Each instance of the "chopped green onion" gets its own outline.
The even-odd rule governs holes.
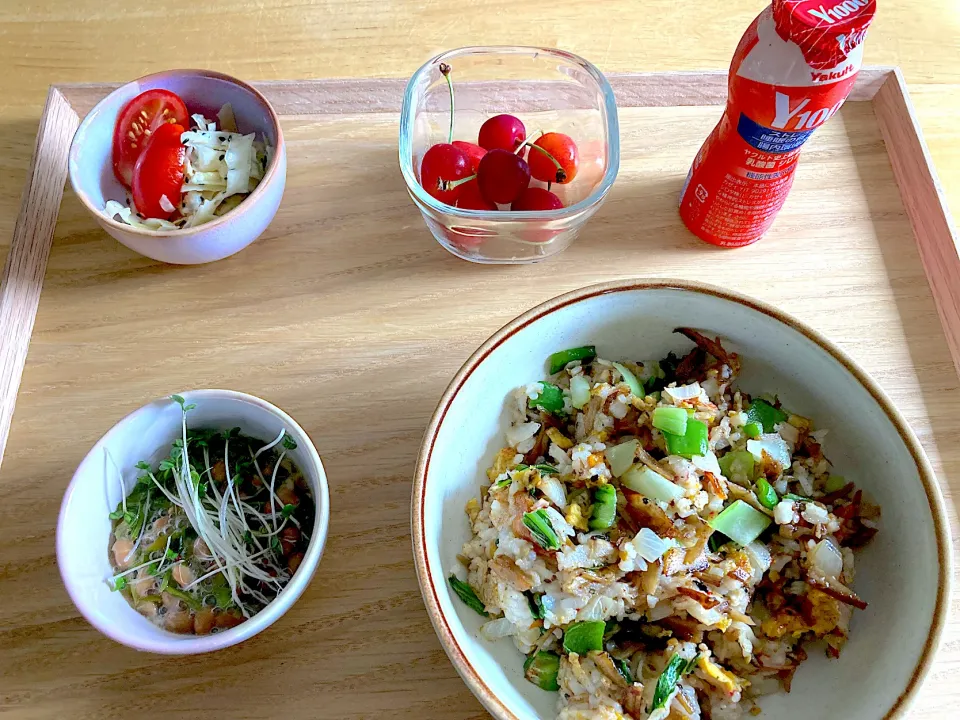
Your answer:
[[[532,409],[538,408],[555,415],[562,414],[564,407],[563,391],[557,386],[550,383],[541,382],[542,389],[539,395],[535,398],[529,399],[528,406]]]
[[[686,660],[678,654],[674,654],[667,663],[667,665],[659,677],[657,682],[652,702],[651,712],[659,709],[664,708],[676,689],[677,684],[688,664]]]
[[[643,464],[637,463],[620,478],[621,483],[629,489],[656,500],[668,503],[683,496],[683,489]]]
[[[548,464],[537,464],[532,467],[537,470],[542,474],[559,474],[559,470],[555,467]]]
[[[716,553],[730,540],[722,533],[714,531],[709,537],[708,544],[710,551]]]
[[[590,382],[582,375],[576,375],[571,378],[570,385],[571,401],[574,408],[581,409],[590,401]]]
[[[590,530],[603,530],[612,526],[616,516],[617,495],[616,490],[612,485],[607,484],[597,487],[594,493],[594,499],[592,513],[589,523]]]
[[[614,657],[613,661],[619,673],[621,674],[628,684],[632,685],[634,682],[634,678],[629,666],[625,660]]]
[[[110,513],[108,517],[112,520],[119,520],[124,517],[124,512],[122,508],[118,508],[118,509]]]
[[[684,408],[672,407],[663,406],[665,407],[658,407],[653,411],[652,418],[652,423],[654,427],[664,432],[683,437],[686,432],[686,428],[689,416]]]
[[[549,373],[554,374],[559,372],[565,368],[568,364],[575,361],[588,362],[594,359],[597,355],[595,346],[590,345],[564,350],[550,355],[549,360]]]
[[[759,423],[753,422],[748,422],[744,427],[744,431],[748,438],[752,439],[756,439],[761,435],[763,431],[763,427]]]
[[[607,621],[605,624],[605,629],[603,639],[604,644],[611,639],[620,629],[620,625],[614,621]]]
[[[564,633],[563,646],[567,652],[585,656],[589,651],[601,651],[603,647],[603,638],[605,630],[605,621],[585,621],[572,624]]]
[[[461,600],[469,607],[481,615],[486,617],[488,615],[483,604],[476,594],[474,590],[469,584],[459,580],[455,575],[451,575],[448,580],[451,587]]]
[[[287,504],[282,507],[281,514],[283,518],[288,518],[296,511],[296,506],[292,504]]]
[[[681,456],[689,459],[696,455],[705,456],[709,449],[707,425],[702,421],[694,419],[688,419],[684,435],[680,436],[664,432],[668,454]]]
[[[629,469],[633,464],[639,444],[638,439],[632,439],[614,446],[607,447],[605,451],[605,456],[610,470],[614,477],[619,477]]]
[[[502,488],[507,486],[511,484],[512,478],[508,477],[499,481],[494,484],[494,488]]]
[[[558,676],[560,664],[560,657],[554,653],[543,651],[539,651],[530,655],[524,663],[524,676],[530,682],[545,690],[552,691],[559,691]]]
[[[192,610],[196,611],[201,609],[202,603],[198,598],[180,589],[168,586],[164,591],[186,603]]]
[[[727,453],[720,457],[718,461],[724,476],[730,479],[741,476],[747,481],[753,480],[755,460],[751,453],[744,451],[733,451]]]
[[[825,492],[830,493],[837,492],[848,484],[843,476],[842,476],[829,475],[824,487]]]
[[[792,493],[787,493],[783,495],[783,500],[788,500],[809,503],[814,501],[811,498],[802,496]]]
[[[788,414],[781,409],[764,400],[758,398],[754,400],[747,411],[748,423],[754,423],[759,424],[762,428],[764,433],[771,433],[775,431],[775,426],[780,423],[785,422],[788,418]]]
[[[772,522],[771,518],[757,510],[741,500],[736,500],[708,523],[713,529],[722,533],[741,546],[745,546],[754,541]]]
[[[629,386],[630,390],[633,395],[641,398],[645,396],[643,386],[634,374],[634,373],[621,364],[613,361],[612,365],[621,373],[624,382]]]
[[[119,591],[125,589],[127,586],[128,582],[126,577],[115,577],[113,581],[111,588],[112,591]]]
[[[524,593],[527,598],[530,609],[532,614],[535,619],[543,619],[545,616],[545,612],[540,595],[531,592]]]
[[[759,501],[763,506],[769,509],[773,509],[778,504],[779,500],[776,490],[772,486],[766,479],[761,477],[757,480],[756,487],[756,494]]]
[[[558,536],[551,523],[549,518],[544,509],[540,509],[533,512],[529,512],[524,514],[522,519],[525,526],[529,529],[534,540],[543,548],[549,550],[555,550],[559,549],[561,544]]]

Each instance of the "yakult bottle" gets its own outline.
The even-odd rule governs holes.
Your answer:
[[[851,89],[862,62],[863,41],[875,11],[875,0],[775,0],[749,26],[738,46],[730,66],[728,103],[723,116],[696,156],[680,197],[680,216],[688,228],[701,239],[718,246],[737,247],[755,243],[771,226],[791,187],[801,147],[814,131],[838,111]]]

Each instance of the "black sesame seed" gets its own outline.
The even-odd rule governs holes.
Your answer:
[[[219,160],[223,161],[225,158],[225,154],[221,154],[219,157]]]

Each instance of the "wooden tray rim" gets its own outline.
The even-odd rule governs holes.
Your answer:
[[[49,89],[9,251],[0,281],[0,427],[0,463],[6,445],[42,289],[42,285],[67,176],[67,159],[71,140],[81,120],[106,94],[120,86],[116,83],[55,84]],[[960,257],[956,232],[900,68],[894,67],[866,67],[861,70],[848,99],[872,103],[936,307],[955,368],[960,374],[960,281]],[[400,79],[343,79],[253,82],[281,116],[398,112],[407,81]],[[727,101],[727,71],[673,71],[608,75],[619,107],[664,107],[721,105]]]

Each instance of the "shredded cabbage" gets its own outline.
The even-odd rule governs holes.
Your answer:
[[[173,222],[164,220],[139,218],[130,208],[112,200],[107,202],[105,212],[111,217],[119,215],[123,221],[135,227],[151,230],[168,230],[193,227],[206,223],[236,207],[246,195],[253,191],[262,179],[266,168],[273,156],[274,148],[262,140],[257,140],[254,132],[246,135],[236,132],[236,123],[231,105],[225,104],[216,117],[223,129],[217,130],[217,121],[209,120],[199,113],[192,116],[194,127],[180,135],[185,148],[184,183],[179,207],[180,217]]]
[[[110,200],[106,202],[105,213],[108,217],[113,218],[119,215],[122,221],[127,224],[141,229],[152,230],[173,230],[178,229],[178,226],[166,220],[150,218],[140,218],[128,207],[114,200]]]

